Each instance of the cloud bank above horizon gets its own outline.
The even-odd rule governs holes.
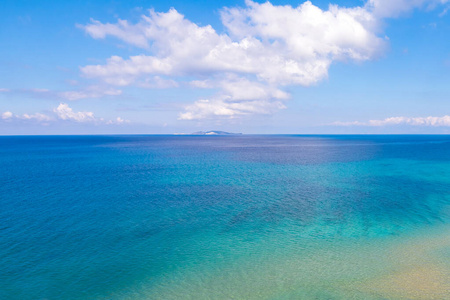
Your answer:
[[[372,127],[391,126],[402,125],[421,126],[444,127],[450,127],[450,115],[446,115],[441,117],[430,116],[426,117],[392,117],[386,118],[382,120],[370,120],[367,122],[354,121],[350,122],[335,122],[330,125],[339,126],[367,126]]]
[[[115,120],[107,120],[100,118],[95,117],[93,112],[85,111],[74,111],[67,103],[61,103],[50,112],[44,113],[39,113],[39,112],[32,114],[24,113],[26,114],[15,114],[9,111],[0,112],[0,121],[9,122],[15,122],[19,121],[24,122],[35,122],[43,124],[49,124],[59,122],[70,122],[83,123],[102,124],[111,125],[115,124],[118,125],[131,122],[129,120],[125,120],[118,116]]]

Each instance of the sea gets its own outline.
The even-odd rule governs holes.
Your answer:
[[[450,299],[450,135],[248,135],[212,136],[136,135],[107,135],[99,136],[0,136],[0,299],[196,299],[300,299],[304,300],[361,299]]]

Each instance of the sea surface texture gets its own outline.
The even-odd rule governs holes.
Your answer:
[[[325,300],[338,299],[450,299],[450,136],[349,136],[244,135],[240,136],[56,136],[0,137],[0,299],[305,299]]]

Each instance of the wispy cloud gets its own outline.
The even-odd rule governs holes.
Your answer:
[[[64,91],[58,91],[42,88],[11,89],[0,89],[0,92],[8,92],[18,94],[23,94],[31,96],[36,98],[40,98],[60,100],[66,100],[70,101],[84,99],[96,99],[108,96],[118,96],[122,94],[122,90],[109,86],[93,85],[89,85],[91,86],[82,87],[76,90]]]
[[[115,118],[117,119],[111,120],[106,121],[106,124],[109,125],[115,125],[113,124],[118,125],[127,123],[131,123],[130,122],[129,120],[125,120],[120,117]]]
[[[7,112],[3,112],[1,115],[1,118],[4,120],[11,119],[13,116],[12,112],[8,111],[5,111]]]
[[[65,103],[61,103],[56,107],[52,111],[44,113],[39,113],[39,112],[31,114],[26,113],[21,115],[19,114],[14,114],[10,111],[6,111],[0,114],[2,120],[9,122],[16,121],[29,121],[48,124],[48,123],[65,122],[87,123],[98,124],[122,124],[131,122],[118,117],[113,120],[104,120],[103,118],[99,118],[95,117],[93,112],[85,111],[75,111]]]
[[[121,90],[108,87],[92,86],[79,90],[60,92],[56,92],[56,96],[69,101],[84,99],[88,99],[99,98],[106,96],[117,96],[122,94]]]
[[[439,17],[444,17],[448,12],[450,8],[450,6],[447,6],[447,7],[443,9],[443,10],[439,15]]]
[[[137,86],[144,88],[155,89],[163,89],[176,87],[180,86],[178,82],[172,79],[166,79],[159,76],[152,76],[154,77],[146,78],[138,83],[137,81]]]
[[[375,17],[380,18],[390,18],[397,17],[403,14],[410,12],[414,9],[419,8],[424,8],[429,10],[435,8],[437,5],[444,4],[450,1],[447,0],[370,0],[366,3],[365,8],[372,13]]]
[[[41,122],[45,122],[53,120],[54,119],[50,116],[40,113],[36,113],[32,114],[24,114],[20,116],[17,116],[17,119],[18,118],[26,120],[35,120]]]
[[[450,116],[446,115],[445,116],[439,117],[427,116],[429,117],[392,117],[381,120],[372,120],[365,122],[356,121],[346,122],[335,122],[330,125],[339,126],[391,126],[400,125],[423,126],[432,126],[436,127],[441,126],[450,126]]]
[[[104,38],[108,35],[115,36],[123,40],[128,43],[136,46],[142,48],[149,48],[149,44],[145,31],[146,27],[140,24],[136,25],[129,24],[127,20],[121,20],[120,18],[116,24],[111,24],[109,23],[103,24],[97,20],[91,19],[91,24],[85,26],[77,24],[77,27],[84,29],[88,34],[94,38],[99,39]]]

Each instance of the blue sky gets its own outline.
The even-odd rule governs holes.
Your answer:
[[[0,134],[179,133],[210,129],[249,133],[450,133],[450,10],[450,0],[425,0],[313,1],[309,2],[285,1],[260,2],[241,1],[36,1],[3,0],[0,7]]]

